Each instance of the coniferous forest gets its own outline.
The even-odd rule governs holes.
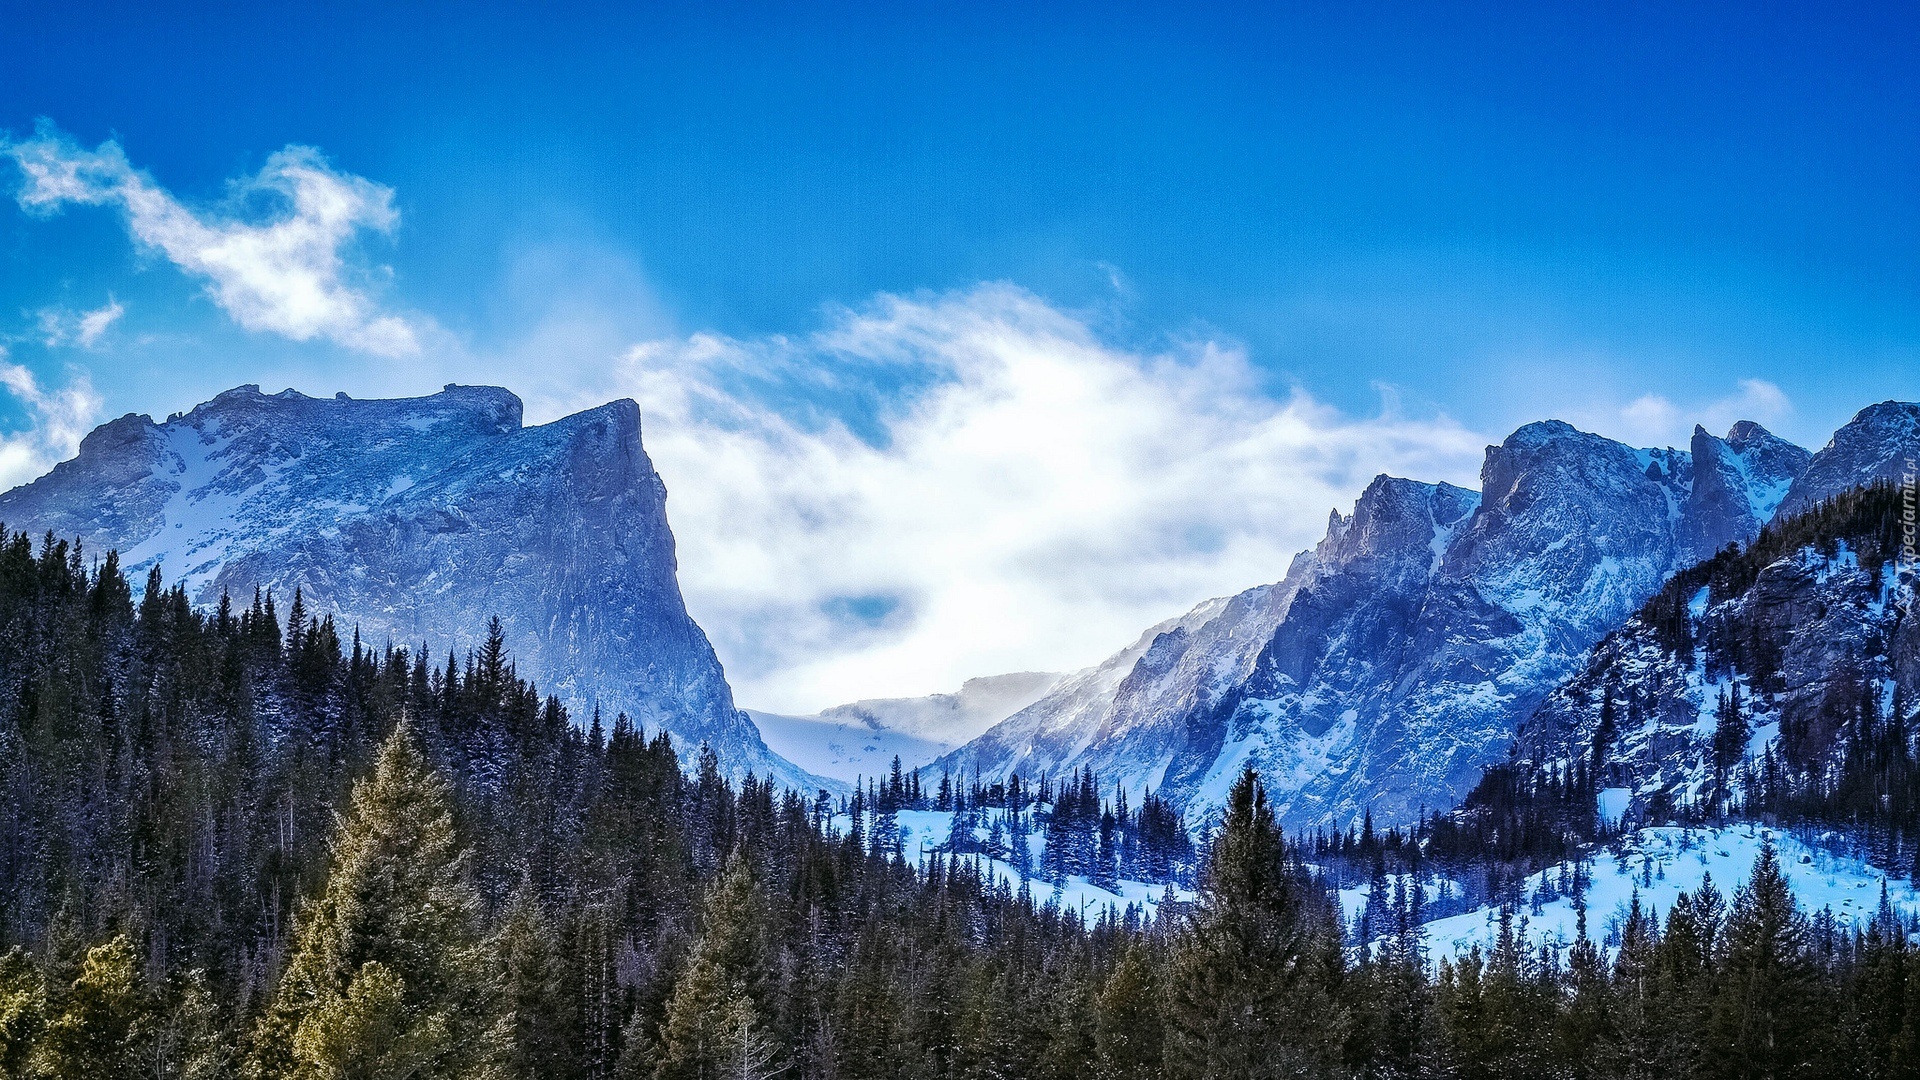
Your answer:
[[[1657,918],[1635,906],[1613,945],[1583,935],[1564,953],[1527,947],[1509,907],[1492,949],[1431,965],[1421,934],[1422,891],[1386,874],[1436,859],[1495,883],[1511,868],[1563,857],[1595,837],[1563,810],[1592,803],[1585,778],[1488,775],[1477,816],[1423,823],[1418,840],[1394,830],[1292,840],[1281,835],[1255,773],[1241,775],[1220,825],[1195,846],[1164,802],[1104,789],[1092,774],[984,787],[957,777],[892,776],[845,799],[729,781],[710,752],[688,773],[670,740],[619,717],[574,717],[517,676],[498,628],[475,627],[476,647],[435,662],[424,649],[365,643],[294,598],[230,598],[209,614],[153,573],[136,592],[113,557],[13,534],[0,547],[0,1070],[10,1077],[350,1078],[1385,1077],[1868,1077],[1920,1075],[1920,956],[1890,908],[1858,933],[1798,909],[1769,847],[1747,881],[1708,883]],[[992,819],[988,845],[1048,838],[1027,884],[982,873],[976,833],[927,853],[903,851],[894,814],[934,806]],[[1195,886],[1195,900],[1099,912],[1060,909],[1047,881],[1120,875]],[[1333,876],[1371,866],[1376,886],[1358,939],[1337,909]]]

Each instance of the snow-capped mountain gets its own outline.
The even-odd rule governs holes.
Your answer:
[[[1153,787],[1199,822],[1216,809],[1239,769],[1256,766],[1287,826],[1345,825],[1370,807],[1379,820],[1409,820],[1423,807],[1449,807],[1478,779],[1482,766],[1504,757],[1518,725],[1561,680],[1576,671],[1586,650],[1637,608],[1696,551],[1754,535],[1806,462],[1805,454],[1747,422],[1720,439],[1701,433],[1691,451],[1641,450],[1550,421],[1527,425],[1486,453],[1480,492],[1381,476],[1361,495],[1351,515],[1333,514],[1325,540],[1296,560],[1283,581],[1202,605],[1095,668],[1071,677],[1045,698],[941,761],[940,767],[995,776],[1093,768],[1107,782]],[[1696,497],[1695,474],[1705,468],[1715,477]]]
[[[886,775],[896,755],[907,769],[919,767],[977,736],[997,722],[1033,703],[1062,680],[1059,673],[1020,672],[969,679],[957,692],[910,698],[872,699],[835,706],[812,715],[790,715],[747,710],[770,747],[782,757],[816,773],[847,781]]]
[[[224,590],[249,603],[255,586],[273,589],[284,613],[298,586],[310,611],[336,613],[370,643],[465,649],[497,614],[520,672],[569,703],[577,713],[625,711],[650,728],[666,727],[689,753],[706,741],[736,775],[750,770],[810,789],[820,780],[774,756],[734,702],[717,656],[683,604],[662,482],[641,444],[640,412],[632,400],[616,401],[542,426],[524,427],[520,399],[502,388],[451,386],[429,397],[393,400],[322,399],[243,386],[162,423],[131,413],[87,435],[77,455],[38,480],[0,495],[0,518],[11,528],[80,538],[90,552],[116,550],[135,575],[157,564],[199,604],[214,605]]]
[[[1788,495],[1790,484],[1807,470],[1811,456],[1807,450],[1777,437],[1754,422],[1737,422],[1723,441],[1696,425],[1692,438],[1693,481],[1682,521],[1683,556],[1690,561],[1705,559],[1730,543],[1750,544]]]
[[[1259,652],[1283,616],[1311,555],[1302,555],[1284,582],[1205,602],[1183,616],[1154,626],[1127,648],[1095,666],[1066,677],[1048,695],[988,730],[968,745],[942,758],[934,768],[993,779],[1016,773],[1033,776],[1093,765],[1104,775],[1135,788],[1163,785],[1164,762],[1179,750],[1185,729],[1159,722],[1163,717],[1207,712],[1248,677]]]
[[[1835,434],[1796,480],[1765,534],[1744,551],[1701,564],[1675,577],[1654,600],[1596,647],[1581,671],[1547,698],[1515,739],[1514,758],[1534,766],[1591,761],[1618,811],[1656,816],[1667,806],[1739,795],[1742,763],[1774,753],[1790,769],[1822,768],[1845,750],[1851,716],[1889,716],[1920,698],[1920,626],[1912,619],[1916,575],[1908,545],[1910,462],[1920,454],[1920,406],[1892,401],[1865,408]],[[1723,734],[1722,715],[1732,709],[1734,725]],[[1890,484],[1876,496],[1861,487]]]
[[[1816,454],[1782,501],[1778,511],[1781,516],[1793,515],[1841,492],[1879,480],[1896,481],[1913,474],[1920,459],[1920,403],[1889,401],[1867,407],[1837,431],[1828,444]]]

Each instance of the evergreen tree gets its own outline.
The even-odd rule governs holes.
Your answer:
[[[488,950],[497,969],[493,979],[502,989],[505,1046],[502,1063],[502,1075],[532,1080],[573,1075],[579,1064],[580,1039],[573,1002],[568,998],[567,969],[560,956],[558,938],[529,885],[522,884]]]
[[[39,972],[25,952],[16,946],[0,957],[0,1076],[17,1077],[25,1075],[30,1056],[45,1026],[47,1005],[44,984]]]
[[[1316,1076],[1330,1068],[1342,1036],[1343,1017],[1334,997],[1340,964],[1340,939],[1324,895],[1286,859],[1285,846],[1258,776],[1249,767],[1230,790],[1222,831],[1215,841],[1203,880],[1201,902],[1174,953],[1167,1061],[1169,1075],[1196,1078]]]
[[[1135,944],[1125,950],[1097,1000],[1096,1031],[1100,1075],[1108,1080],[1154,1080],[1162,1075],[1164,1002],[1156,965],[1146,944]]]
[[[1383,1076],[1411,1076],[1420,1074],[1426,1056],[1431,998],[1428,986],[1420,883],[1398,878],[1392,891],[1391,912],[1385,935],[1379,940],[1377,962],[1363,964],[1362,978],[1368,983],[1362,996],[1370,1007],[1353,1034],[1365,1044],[1349,1049],[1372,1061]]]
[[[136,968],[132,944],[121,935],[107,943],[88,950],[79,973],[41,1037],[34,1068],[40,1075],[62,1078],[120,1077],[137,1075],[146,1066],[152,1019]]]
[[[661,1030],[655,1080],[711,1080],[771,1066],[760,1006],[767,978],[762,907],[764,902],[743,853],[736,851],[729,858],[727,868],[708,896],[704,912],[704,933],[674,989]]]
[[[1722,933],[1717,993],[1712,1002],[1706,1059],[1715,1075],[1746,1078],[1816,1075],[1818,1071],[1809,1005],[1815,974],[1808,949],[1806,920],[1791,896],[1770,838],[1763,841],[1750,881],[1736,895]]]
[[[1713,744],[1715,765],[1723,790],[1727,776],[1746,753],[1750,736],[1749,725],[1741,698],[1738,682],[1720,692],[1716,707],[1716,723]]]
[[[404,722],[384,742],[373,776],[356,785],[335,845],[326,891],[301,914],[296,948],[275,999],[256,1035],[250,1075],[263,1078],[317,1078],[340,1076],[472,1077],[498,1056],[493,988],[479,948],[479,902],[467,879],[467,858],[456,837],[447,786],[421,754],[411,727]]]

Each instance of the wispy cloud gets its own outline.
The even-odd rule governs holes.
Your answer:
[[[1753,420],[1765,425],[1779,422],[1792,413],[1792,403],[1779,386],[1766,380],[1751,378],[1739,381],[1736,392],[1683,407],[1664,395],[1651,393],[1640,396],[1619,409],[1616,417],[1592,417],[1598,430],[1642,445],[1665,444],[1685,446],[1696,423],[1721,436],[1739,420]]]
[[[111,297],[106,305],[89,311],[75,311],[63,308],[46,308],[36,314],[42,340],[49,348],[72,345],[90,349],[96,346],[110,327],[124,315],[125,307]]]
[[[88,151],[44,120],[28,140],[0,139],[0,149],[16,163],[26,178],[16,197],[23,209],[51,214],[71,204],[120,207],[135,241],[159,252],[185,273],[205,281],[209,296],[241,326],[304,341],[323,338],[356,350],[387,356],[413,355],[421,349],[416,326],[400,316],[385,313],[356,279],[344,253],[361,232],[388,233],[398,224],[391,188],[333,169],[318,150],[292,145],[270,156],[258,174],[231,182],[224,206],[196,212],[131,164],[120,145],[111,139]]]
[[[798,709],[883,693],[927,693],[991,671],[1085,665],[1197,601],[1279,579],[1293,554],[1317,540],[1331,508],[1344,507],[1378,471],[1472,483],[1486,439],[1444,417],[1412,419],[1387,406],[1375,417],[1347,416],[1300,391],[1270,396],[1238,348],[1205,341],[1149,353],[1104,342],[1084,323],[1009,285],[939,296],[883,299],[806,337],[743,341],[706,335],[644,343],[628,352],[618,381],[643,404],[646,444],[670,486],[669,512],[680,543],[682,581],[695,614],[716,638],[743,701],[760,707]],[[868,432],[837,418],[773,408],[799,383],[839,402],[862,397],[862,385],[914,388],[908,393],[877,392]],[[755,390],[784,381],[780,394]]]
[[[5,350],[0,348],[0,382],[25,411],[27,423],[17,432],[0,436],[0,491],[24,483],[46,472],[54,463],[74,456],[81,440],[98,421],[101,402],[84,371],[75,373],[63,388],[45,388],[28,368],[9,362]]]

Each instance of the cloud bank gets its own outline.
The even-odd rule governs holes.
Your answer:
[[[1345,508],[1377,472],[1473,483],[1486,439],[1445,417],[1409,418],[1388,405],[1375,417],[1348,417],[1300,391],[1270,395],[1241,350],[1206,340],[1148,353],[1105,342],[1082,321],[1011,285],[988,285],[957,294],[882,298],[864,310],[840,312],[817,334],[742,341],[709,335],[645,342],[625,354],[613,387],[641,401],[647,448],[670,485],[669,514],[680,542],[681,579],[695,616],[716,640],[742,702],[758,707],[802,711],[860,697],[950,690],[967,677],[1016,669],[1081,667],[1125,644],[1146,627],[1203,600],[1281,578],[1292,556],[1320,538],[1330,508]],[[831,404],[819,410],[791,408],[795,396]]]
[[[44,121],[31,138],[17,141],[0,137],[0,149],[17,164],[25,179],[16,196],[23,210],[51,214],[70,204],[118,207],[125,215],[130,236],[205,284],[209,296],[241,326],[301,341],[323,338],[352,349],[385,356],[411,356],[421,351],[417,327],[399,316],[384,313],[351,271],[344,253],[361,232],[390,233],[398,221],[391,188],[333,169],[316,149],[292,145],[270,156],[258,174],[232,182],[223,207],[196,212],[131,165],[120,145],[111,139],[88,151]]]
[[[1792,413],[1792,405],[1787,396],[1776,384],[1757,378],[1739,380],[1737,392],[1682,409],[1665,395],[1650,393],[1633,400],[1619,411],[1619,423],[1629,441],[1645,443],[1664,443],[1684,447],[1689,444],[1693,425],[1697,423],[1716,435],[1724,435],[1737,421],[1750,420],[1766,425],[1778,423]]]

